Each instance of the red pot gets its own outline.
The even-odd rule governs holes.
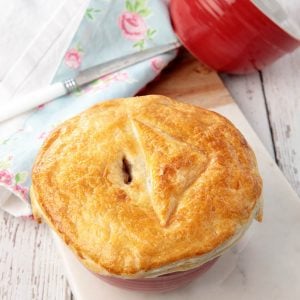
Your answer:
[[[128,279],[124,279],[113,277],[106,276],[94,274],[102,280],[112,285],[116,286],[120,288],[139,291],[146,292],[165,292],[173,290],[186,285],[199,276],[203,274],[210,269],[217,259],[217,258],[204,264],[199,267],[186,271],[173,273],[153,278]]]
[[[269,6],[264,8],[256,6],[251,0],[171,0],[170,8],[172,21],[176,32],[183,45],[195,56],[204,63],[216,70],[232,73],[245,73],[261,69],[265,66],[273,62],[284,54],[292,51],[300,45],[300,30],[295,25],[292,29],[291,20],[278,3],[273,0],[263,4]],[[287,30],[283,29],[283,25]]]

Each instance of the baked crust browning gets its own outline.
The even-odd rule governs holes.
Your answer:
[[[148,96],[114,100],[99,104],[63,123],[52,132],[42,146],[33,168],[31,196],[36,216],[41,215],[78,256],[87,267],[96,273],[127,277],[145,277],[194,267],[190,260],[207,255],[240,233],[249,223],[257,211],[262,184],[258,171],[255,156],[242,135],[228,120],[217,114],[198,107],[181,103],[162,96]],[[178,263],[175,268],[164,268]]]

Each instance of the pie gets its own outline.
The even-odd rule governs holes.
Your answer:
[[[31,197],[35,217],[44,219],[78,257],[86,267],[97,274],[128,278],[146,278],[195,268],[219,256],[238,241],[254,218],[261,221],[262,211],[261,199],[262,183],[254,153],[241,133],[230,121],[218,114],[199,107],[186,104],[158,95],[148,96],[113,100],[98,104],[61,124],[48,137],[41,148],[33,167]]]

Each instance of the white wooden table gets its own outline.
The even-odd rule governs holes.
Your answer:
[[[226,85],[249,121],[268,150],[277,162],[296,192],[300,195],[300,48],[299,50],[283,58],[262,72],[244,76],[221,75]],[[60,258],[57,253],[49,232],[44,225],[39,226],[31,221],[14,218],[0,211],[0,300],[8,299],[19,300],[48,299],[63,300],[72,299],[72,294],[64,276]]]

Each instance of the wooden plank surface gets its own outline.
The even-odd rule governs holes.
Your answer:
[[[209,109],[218,106],[219,106],[234,102],[217,73],[213,71],[209,68],[201,64],[188,54],[183,52],[163,73],[158,79],[148,85],[141,93],[141,95],[154,94],[161,94],[188,103],[201,106]]]
[[[285,175],[300,197],[300,49],[293,53],[284,57],[262,72],[262,76],[269,115],[273,136],[277,162]]]
[[[64,276],[61,262],[49,231],[45,225],[39,226],[34,221],[21,218],[15,218],[0,210],[0,300],[71,300],[71,292]]]
[[[274,148],[269,124],[268,113],[266,105],[266,100],[264,96],[263,83],[262,83],[260,74],[257,71],[256,73],[242,76],[235,75],[221,74],[223,81],[241,110],[244,114],[249,122],[250,123],[260,139],[263,143],[272,157],[274,158]]]
[[[269,152],[274,158],[288,180],[296,192],[300,197],[300,49],[283,57],[272,65],[264,69],[262,72],[243,76],[226,75],[222,75],[225,84],[233,96],[235,100]]]

